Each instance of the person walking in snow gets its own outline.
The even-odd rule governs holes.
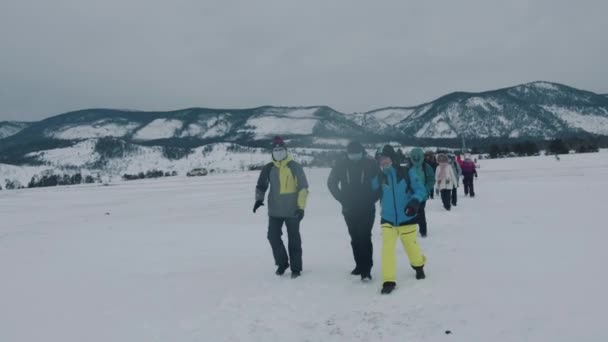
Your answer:
[[[273,161],[269,163],[262,169],[258,179],[255,194],[254,214],[264,203],[266,192],[269,188],[268,203],[268,212],[269,220],[267,237],[270,243],[277,268],[275,273],[280,276],[284,274],[285,270],[291,266],[291,277],[296,278],[301,275],[302,267],[302,252],[300,230],[300,224],[303,218],[308,194],[308,182],[301,165],[292,159],[282,138],[276,136],[272,142],[272,157]],[[287,230],[289,258],[282,240],[282,227],[285,223]]]
[[[383,284],[381,294],[391,293],[396,286],[396,266],[395,243],[400,239],[406,251],[411,266],[416,272],[416,279],[425,279],[424,267],[426,259],[417,242],[417,227],[416,222],[420,203],[426,199],[426,188],[414,170],[400,166],[394,158],[398,158],[394,150],[390,145],[385,145],[380,158],[380,165],[383,172],[383,177],[379,185],[382,189],[382,203],[381,223],[383,244],[382,251],[382,270]]]
[[[470,197],[475,197],[474,184],[474,177],[477,178],[478,176],[476,169],[476,166],[470,155],[466,155],[461,167],[462,169],[464,192],[465,196],[470,195]]]
[[[452,192],[454,188],[454,184],[458,181],[453,168],[450,164],[449,157],[445,154],[439,154],[437,157],[438,165],[435,178],[436,180],[436,193],[441,195],[442,202],[445,209],[449,211],[451,210],[451,204]]]
[[[449,162],[453,169],[456,176],[456,181],[457,182],[453,183],[453,187],[451,195],[451,202],[452,206],[457,206],[457,189],[459,186],[460,177],[462,176],[462,170],[459,163],[456,160],[454,154],[450,154],[449,157]]]
[[[425,156],[424,151],[420,148],[413,148],[409,155],[410,167],[423,182],[426,189],[426,195],[424,200],[420,204],[417,220],[421,237],[427,237],[427,223],[425,210],[426,204],[426,199],[434,192],[435,178],[435,173],[430,165],[425,162]]]
[[[371,234],[375,218],[375,203],[380,199],[381,191],[378,185],[381,176],[381,172],[376,161],[368,156],[360,142],[353,141],[347,145],[347,158],[338,162],[331,170],[327,183],[330,193],[342,205],[342,211],[351,239],[351,245],[356,267],[352,270],[351,275],[360,275],[362,280],[371,280],[371,269],[373,265],[373,249]]]
[[[434,153],[431,151],[427,151],[425,154],[425,163],[432,167],[433,177],[434,177],[438,163],[436,162]],[[430,199],[434,199],[434,193],[435,193],[434,189],[434,185],[433,183],[433,187],[429,193],[429,197]]]

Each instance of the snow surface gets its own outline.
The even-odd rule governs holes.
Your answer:
[[[572,127],[579,128],[588,132],[603,135],[608,135],[608,116],[603,116],[588,114],[581,114],[575,110],[556,106],[541,106],[546,110],[554,114],[561,119],[565,121]]]
[[[156,119],[151,122],[136,132],[134,136],[134,140],[151,140],[172,138],[176,135],[176,131],[181,130],[183,126],[183,122],[179,120],[171,119]]]
[[[445,212],[437,199],[427,204],[430,237],[419,242],[428,258],[426,281],[416,281],[401,246],[397,246],[398,288],[391,296],[380,296],[380,238],[378,220],[373,232],[375,263],[372,282],[365,284],[348,274],[353,265],[348,234],[338,206],[326,189],[327,169],[307,170],[311,186],[309,205],[302,226],[305,271],[300,279],[277,278],[266,236],[266,213],[251,214],[257,171],[192,178],[180,177],[129,182],[107,187],[90,185],[0,192],[0,271],[0,341],[284,341],[557,341],[608,341],[604,315],[608,302],[608,275],[601,263],[608,258],[605,242],[608,236],[603,217],[608,180],[608,153],[563,156],[560,163],[552,157],[482,160],[477,199],[462,198],[453,212]]]

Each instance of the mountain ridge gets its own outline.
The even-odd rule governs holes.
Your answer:
[[[327,146],[327,142],[332,140],[358,139],[365,142],[386,141],[434,141],[469,139],[526,139],[543,140],[564,136],[608,136],[608,97],[562,84],[543,81],[536,81],[498,89],[479,92],[452,92],[417,106],[389,106],[364,112],[344,113],[326,105],[308,106],[260,106],[251,108],[231,109],[196,107],[167,111],[148,111],[94,108],[68,112],[33,122],[0,122],[0,162],[24,162],[32,158],[25,157],[33,152],[65,147],[89,139],[118,139],[130,144],[149,146],[165,146],[173,148],[193,148],[210,144],[224,142],[254,147],[265,146],[274,135],[284,135],[295,146]]]

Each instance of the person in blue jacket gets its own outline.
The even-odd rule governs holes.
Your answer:
[[[389,145],[385,145],[379,158],[379,163],[383,173],[379,186],[382,188],[381,206],[382,210],[381,217],[381,224],[383,241],[382,256],[382,270],[383,284],[381,294],[389,294],[396,286],[396,263],[395,246],[398,238],[402,242],[412,267],[416,272],[416,279],[425,279],[424,267],[426,259],[417,242],[417,216],[421,202],[425,201],[428,193],[425,185],[413,169],[402,167],[397,164],[395,150]]]

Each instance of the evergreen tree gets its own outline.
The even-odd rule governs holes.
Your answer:
[[[568,154],[569,152],[569,148],[567,144],[561,139],[555,139],[550,142],[548,150],[553,154]]]

